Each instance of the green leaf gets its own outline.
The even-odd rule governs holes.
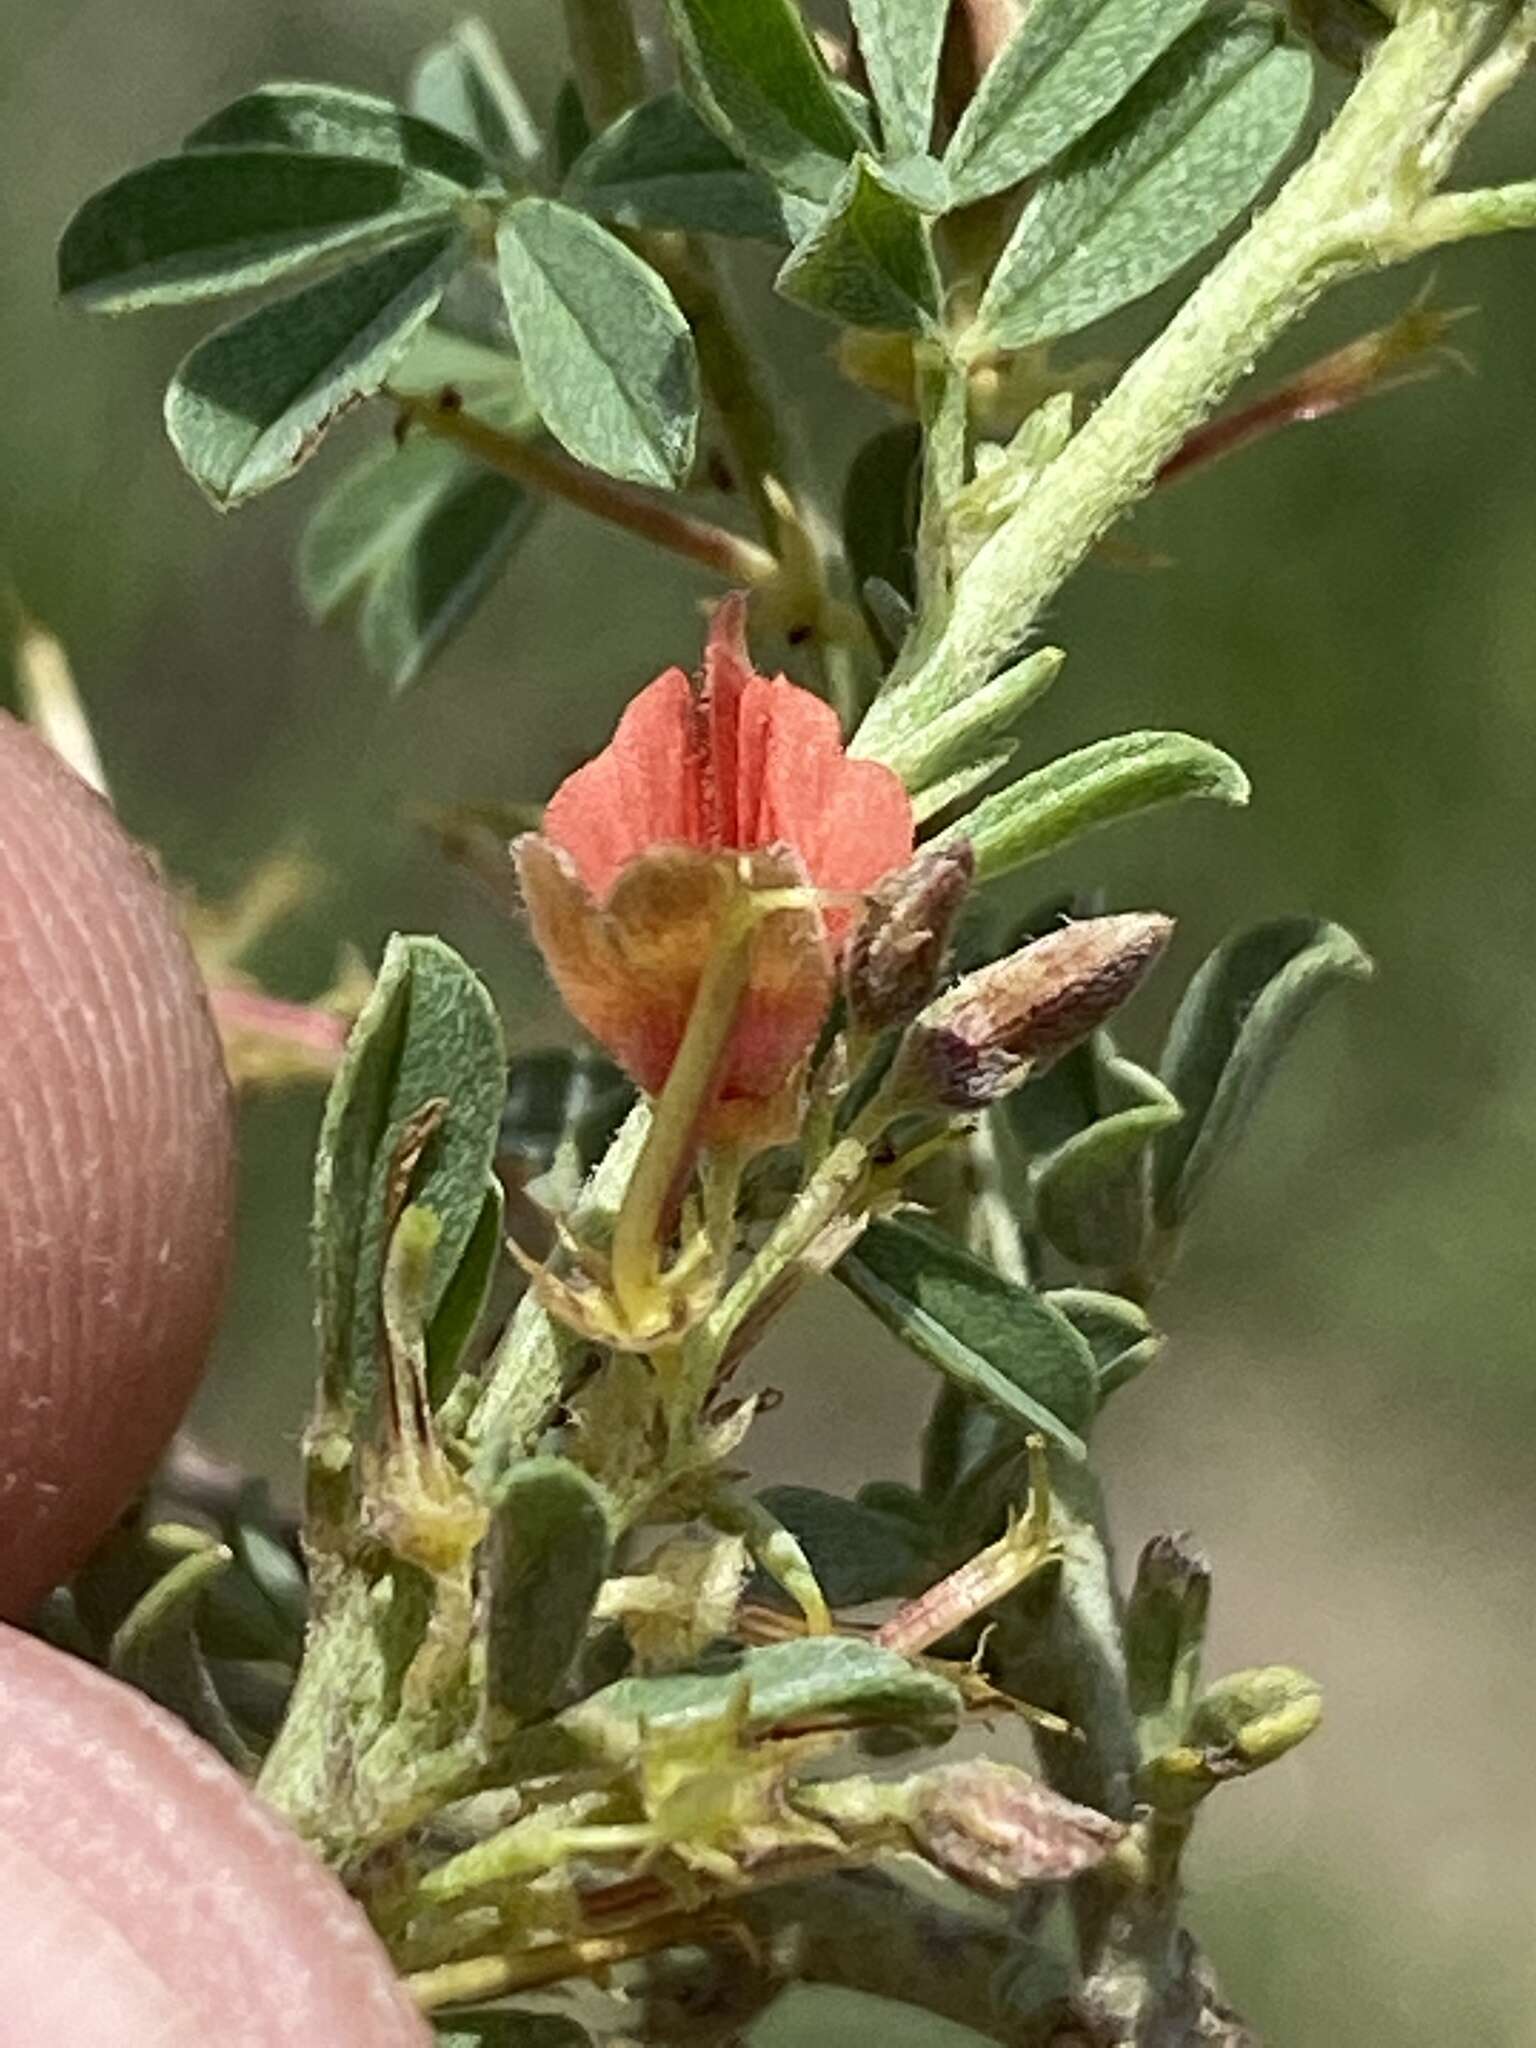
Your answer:
[[[210,1540],[180,1557],[135,1605],[113,1634],[108,1662],[111,1672],[173,1712],[239,1770],[251,1771],[255,1761],[221,1701],[197,1640],[197,1613],[205,1592],[231,1565],[231,1552]]]
[[[459,191],[445,196],[450,204],[463,194],[495,185],[483,155],[440,126],[418,118],[379,96],[317,84],[281,82],[269,84],[241,97],[198,126],[184,141],[184,150],[271,148],[338,158],[354,158],[389,165],[422,178],[445,180]]]
[[[493,1179],[485,1192],[480,1216],[426,1333],[427,1384],[433,1407],[439,1406],[451,1387],[465,1350],[480,1323],[502,1255],[504,1198],[500,1182]]]
[[[461,2011],[433,2018],[437,2048],[593,2048],[592,2037],[577,2021],[565,2015],[500,2009],[486,2012]]]
[[[1216,17],[1188,33],[1112,115],[1079,142],[1025,207],[987,287],[966,347],[973,352],[1022,347],[1076,331],[1147,293],[1194,257],[1254,200],[1294,141],[1306,114],[1312,85],[1311,59],[1278,41],[1284,30],[1275,16]]]
[[[744,1703],[747,1733],[760,1736],[801,1723],[865,1725],[948,1722],[958,1713],[959,1698],[951,1684],[935,1672],[859,1638],[822,1635],[749,1650],[723,1670],[621,1679],[561,1715],[561,1726],[602,1756],[623,1762],[637,1753],[648,1729],[702,1727],[736,1713]]]
[[[1052,159],[1118,105],[1136,82],[1202,11],[1204,0],[1036,0],[986,73],[958,125],[944,157],[957,203],[966,204],[1012,187]]]
[[[322,1380],[332,1404],[358,1407],[371,1400],[378,1373],[381,1286],[394,1178],[402,1140],[411,1124],[433,1102],[447,1106],[411,1177],[410,1198],[435,1216],[440,1226],[423,1305],[428,1319],[440,1312],[462,1258],[480,1231],[505,1087],[505,1055],[497,1012],[482,984],[452,950],[434,938],[396,936],[387,948],[374,989],[356,1024],[328,1097],[317,1154],[313,1223],[313,1258]]]
[[[775,288],[785,297],[852,326],[925,332],[937,317],[940,286],[926,218],[909,199],[895,190],[870,158],[858,156],[833,195],[825,216],[795,247],[778,273]]]
[[[129,173],[85,202],[65,229],[57,257],[60,293],[93,310],[118,311],[231,294],[276,280],[367,242],[389,238],[454,212],[462,196],[439,181],[423,179],[387,162],[259,148],[202,151],[155,161]]]
[[[948,0],[850,0],[850,11],[864,65],[879,109],[886,151],[892,158],[926,152],[932,129],[935,92],[949,6]]]
[[[667,12],[687,89],[708,122],[737,153],[787,191],[822,201],[830,196],[848,159],[867,139],[827,75],[795,0],[667,0]]]
[[[1037,1225],[1064,1257],[1084,1266],[1127,1271],[1140,1260],[1151,1229],[1150,1157],[1157,1136],[1180,1120],[1178,1100],[1154,1077],[1128,1060],[1111,1058],[1102,1066],[1102,1085],[1116,1107],[1038,1162],[1031,1174]]]
[[[933,1227],[905,1220],[875,1222],[836,1267],[837,1276],[911,1349],[1018,1429],[1039,1429],[1076,1456],[1086,1455],[1082,1440],[1098,1404],[1092,1352],[1070,1323],[1036,1291],[1008,1280]]]
[[[529,197],[507,211],[497,233],[498,264],[506,306],[532,400],[550,431],[577,459],[616,476],[665,488],[681,483],[692,464],[699,406],[698,373],[693,343],[686,322],[662,280],[610,233],[572,208]]]
[[[915,595],[915,553],[923,442],[922,429],[914,422],[900,422],[879,429],[858,449],[848,470],[842,505],[843,535],[854,580],[862,591],[873,579],[882,582],[910,604]]]
[[[1045,1299],[1068,1319],[1089,1345],[1095,1360],[1101,1401],[1147,1368],[1163,1350],[1165,1341],[1140,1306],[1119,1296],[1091,1289],[1067,1288],[1050,1290]]]
[[[973,843],[979,881],[1006,873],[1104,826],[1187,798],[1208,798],[1239,806],[1247,802],[1251,787],[1237,762],[1210,743],[1176,732],[1142,731],[1099,742],[1056,760],[984,800],[940,837],[940,845],[964,836]]]
[[[788,1485],[768,1488],[760,1495],[761,1505],[798,1540],[829,1604],[836,1609],[918,1591],[934,1573],[922,1530],[914,1521],[813,1488]]]
[[[1183,1122],[1159,1137],[1153,1167],[1157,1221],[1166,1230],[1183,1224],[1214,1166],[1239,1142],[1272,1071],[1301,1025],[1325,993],[1340,983],[1369,977],[1372,963],[1359,945],[1341,926],[1306,916],[1266,922],[1225,942],[1206,961],[1192,981],[1173,1019],[1161,1064],[1161,1076],[1183,1106]]]
[[[578,87],[573,78],[565,78],[557,92],[552,113],[547,154],[555,185],[562,186],[581,155],[594,139]]]
[[[496,1488],[484,1565],[485,1693],[493,1714],[511,1724],[525,1723],[544,1715],[556,1701],[582,1648],[592,1610],[612,1560],[613,1534],[607,1500],[597,1483],[570,1461],[549,1455],[513,1466]]]
[[[286,478],[311,455],[338,414],[380,388],[416,330],[429,318],[464,253],[458,229],[437,229],[352,265],[215,332],[186,357],[170,381],[165,400],[166,429],[185,468],[216,504],[228,508]]]
[[[671,91],[630,110],[588,146],[575,163],[566,182],[566,197],[588,212],[630,228],[702,232],[775,241],[795,240],[815,215],[805,204],[779,192],[761,172],[745,164],[702,118],[682,92]]]
[[[419,59],[410,81],[409,103],[418,115],[459,137],[492,163],[525,172],[538,162],[543,146],[538,127],[489,30],[478,18],[467,18],[457,23],[444,40],[428,48]]]

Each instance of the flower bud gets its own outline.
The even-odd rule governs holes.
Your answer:
[[[960,840],[949,846],[919,853],[907,866],[889,875],[871,891],[865,916],[851,944],[846,973],[846,992],[850,1019],[857,1030],[870,1036],[910,1022],[938,984],[949,936],[974,874],[974,854],[968,841]]]
[[[970,975],[919,1015],[902,1056],[902,1082],[913,1095],[951,1109],[976,1110],[998,1099],[1086,1038],[1131,996],[1164,950],[1173,929],[1173,921],[1157,913],[1128,913],[1073,923]]]
[[[1280,1666],[1245,1669],[1222,1678],[1201,1698],[1190,1721],[1189,1741],[1206,1753],[1213,1766],[1238,1774],[1275,1761],[1313,1732],[1322,1717],[1321,1691],[1314,1680],[1296,1669]]]
[[[1034,1883],[1067,1881],[1102,1863],[1125,1835],[1121,1824],[1069,1800],[1016,1767],[982,1760],[939,1768],[924,1774],[908,1825],[923,1854],[949,1875],[973,1889],[1008,1896]]]
[[[1179,1740],[1198,1674],[1211,1592],[1211,1569],[1207,1558],[1183,1535],[1160,1535],[1151,1539],[1142,1551],[1126,1612],[1125,1638],[1131,1706],[1139,1719],[1161,1724],[1163,1740]]]

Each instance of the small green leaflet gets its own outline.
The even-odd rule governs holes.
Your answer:
[[[1159,1136],[1154,1161],[1154,1199],[1159,1226],[1176,1230],[1186,1219],[1214,1166],[1238,1143],[1271,1074],[1297,1031],[1325,992],[1342,982],[1368,978],[1372,964],[1356,940],[1340,926],[1306,916],[1266,922],[1225,942],[1206,961],[1192,981],[1173,1019],[1161,1065],[1162,1078],[1184,1107],[1184,1121]]]
[[[939,64],[950,0],[850,0],[850,10],[862,60],[879,110],[886,154],[892,158],[921,154],[929,148]]]
[[[966,346],[972,352],[1021,347],[1076,331],[1152,290],[1208,245],[1257,196],[1299,133],[1310,99],[1313,69],[1307,53],[1281,43],[1282,28],[1274,16],[1213,17],[1186,34],[1118,108],[1070,151],[1025,207],[987,287]]]
[[[550,431],[577,459],[616,476],[666,489],[685,479],[693,461],[699,403],[698,371],[692,336],[668,289],[654,272],[603,227],[558,202],[528,197],[505,213],[497,234],[498,265],[508,315],[531,399]]]
[[[393,163],[270,148],[218,148],[157,160],[130,172],[85,202],[67,226],[57,255],[60,293],[91,310],[119,311],[237,293],[310,267],[323,259],[453,216],[464,195],[439,179],[418,177]]]
[[[767,1488],[760,1497],[762,1506],[798,1540],[830,1606],[840,1608],[918,1591],[937,1574],[923,1530],[911,1517],[899,1516],[810,1487],[789,1485]]]
[[[795,0],[667,0],[667,11],[686,87],[706,120],[739,155],[786,190],[817,201],[829,198],[847,161],[866,139],[827,75]]]
[[[964,837],[973,843],[979,880],[1006,873],[1106,825],[1185,798],[1208,798],[1239,806],[1248,802],[1249,784],[1239,765],[1217,747],[1183,733],[1146,731],[1102,741],[1062,757],[987,798],[941,836],[940,844]]]
[[[418,328],[431,316],[464,252],[460,231],[451,227],[413,238],[268,305],[205,340],[180,364],[165,394],[165,421],[170,438],[188,472],[219,506],[229,507],[281,481],[309,457],[338,413],[379,389]]]
[[[420,176],[446,180],[462,194],[496,186],[482,154],[442,127],[416,117],[381,97],[324,85],[282,82],[268,84],[240,98],[201,124],[184,140],[185,151],[263,147],[381,162]]]
[[[409,101],[416,114],[457,136],[494,164],[525,173],[539,162],[543,141],[529,108],[505,64],[494,38],[483,22],[473,17],[459,21],[443,41],[430,47],[419,59],[411,79]]]
[[[581,1649],[595,1601],[611,1564],[613,1541],[608,1504],[596,1482],[569,1460],[549,1455],[515,1464],[495,1492],[490,1536],[485,1548],[481,1605],[484,1618],[486,1702],[493,1715],[504,1724],[534,1721],[555,1704]]]
[[[1141,1307],[1117,1295],[1086,1288],[1051,1289],[1045,1299],[1071,1322],[1088,1344],[1094,1356],[1101,1402],[1136,1376],[1155,1360],[1166,1342]]]
[[[960,121],[943,159],[958,204],[966,204],[1011,187],[1052,159],[1118,105],[1133,85],[1203,10],[1204,0],[1036,0],[990,67]]]
[[[566,198],[590,213],[628,227],[701,232],[781,242],[796,239],[818,216],[818,209],[778,191],[761,172],[745,164],[702,118],[683,94],[673,90],[628,111],[585,149],[571,169],[566,185]]]
[[[1098,1395],[1092,1351],[1070,1323],[1036,1291],[1010,1281],[932,1226],[908,1220],[874,1222],[835,1269],[837,1276],[913,1351],[943,1372],[955,1385],[1021,1430],[1039,1429],[1078,1458],[1086,1454],[1082,1438],[1096,1412]]]
[[[854,160],[821,220],[791,253],[774,282],[780,294],[852,326],[922,332],[937,318],[940,286],[925,217],[910,200],[895,190],[873,162],[861,154]]]
[[[1177,1100],[1162,1083],[1129,1060],[1112,1056],[1102,1063],[1100,1087],[1110,1099],[1108,1112],[1035,1164],[1031,1177],[1038,1226],[1063,1256],[1085,1267],[1125,1272],[1138,1264],[1151,1229],[1150,1149],[1158,1134],[1178,1122],[1181,1112]]]

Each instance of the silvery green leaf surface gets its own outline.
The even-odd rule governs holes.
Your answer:
[[[166,390],[165,421],[172,444],[190,475],[220,507],[229,507],[285,479],[312,454],[336,415],[379,389],[414,334],[430,316],[464,253],[459,231],[441,227],[352,264],[215,332],[182,361]]]
[[[850,0],[850,12],[862,60],[879,110],[886,154],[893,157],[926,152],[931,134],[940,56],[949,12],[949,0]]]
[[[481,1224],[505,1089],[505,1055],[498,1016],[485,988],[453,950],[436,938],[396,936],[388,946],[373,990],[355,1025],[327,1099],[316,1160],[312,1247],[322,1379],[336,1400],[361,1406],[371,1399],[378,1372],[380,1298],[393,1178],[403,1137],[429,1104],[446,1105],[411,1177],[410,1197],[440,1224],[423,1305],[427,1318],[436,1315]]]
[[[795,0],[667,0],[667,17],[678,52],[684,85],[708,122],[738,154],[787,191],[818,201],[829,198],[846,163],[868,139],[829,77]]]
[[[816,209],[779,191],[762,172],[746,164],[703,119],[683,93],[671,90],[629,111],[588,145],[573,165],[565,185],[565,197],[588,212],[626,227],[700,232],[780,242],[799,238]]]
[[[656,273],[596,222],[558,202],[531,198],[517,202],[504,214],[497,235],[498,266],[509,319],[532,401],[552,434],[578,459],[615,476],[664,488],[681,483],[692,464],[699,406],[698,371],[692,336],[670,292]]]
[[[509,72],[493,35],[482,20],[471,17],[458,21],[446,37],[423,52],[412,73],[409,97],[414,112],[458,137],[493,164],[524,172],[538,163],[543,144],[538,127],[517,84]]]
[[[985,290],[968,347],[1014,349],[1077,331],[1152,290],[1203,249],[1255,199],[1295,140],[1311,101],[1312,61],[1303,51],[1287,45],[1274,15],[1215,16],[1187,33],[1117,109],[1073,147],[1028,201]]]
[[[1021,1430],[1039,1429],[1077,1457],[1086,1454],[1082,1439],[1096,1411],[1098,1395],[1092,1353],[1074,1328],[1037,1291],[1009,1280],[934,1227],[906,1219],[875,1221],[834,1271],[897,1337],[960,1388]]]
[[[895,189],[878,166],[862,154],[856,158],[829,201],[825,214],[793,249],[774,281],[781,295],[851,326],[923,333],[937,319],[940,285],[926,217],[913,202]]]
[[[423,177],[446,180],[464,193],[495,185],[484,155],[434,121],[421,119],[379,96],[330,86],[298,82],[276,82],[248,93],[207,119],[186,137],[183,150],[271,148],[380,162]]]
[[[311,267],[322,260],[451,216],[464,196],[441,179],[421,177],[391,162],[260,147],[200,150],[154,161],[124,175],[84,203],[66,227],[57,255],[60,293],[91,310],[120,311],[237,293]]]
[[[1035,0],[990,66],[960,120],[944,158],[957,203],[966,204],[1011,187],[1056,156],[1116,106],[1136,82],[1201,12],[1205,0]]]
[[[1173,1019],[1161,1064],[1161,1076],[1183,1106],[1183,1121],[1159,1135],[1153,1164],[1157,1221],[1166,1230],[1183,1224],[1216,1164],[1240,1141],[1269,1078],[1301,1024],[1331,987],[1368,977],[1372,964],[1356,940],[1339,925],[1306,916],[1269,921],[1228,940],[1208,958],[1192,981]]]
[[[986,798],[941,836],[940,844],[968,837],[975,852],[979,881],[1006,873],[1104,826],[1186,798],[1208,798],[1235,805],[1246,804],[1250,785],[1238,764],[1212,744],[1175,732],[1138,732],[1095,743],[1055,761]]]

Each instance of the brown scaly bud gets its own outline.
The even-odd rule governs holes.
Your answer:
[[[908,1827],[927,1858],[969,1888],[1006,1896],[1034,1883],[1067,1881],[1104,1862],[1125,1835],[1125,1827],[1094,1810],[1077,1805],[1019,1769],[981,1759],[925,1772]]]
[[[849,1016],[855,1030],[870,1037],[912,1021],[937,986],[953,924],[974,876],[975,860],[970,842],[962,839],[947,847],[920,852],[908,865],[883,879],[869,895],[867,911],[850,947],[845,977]]]
[[[901,1087],[915,1099],[951,1109],[974,1110],[990,1105],[1082,1041],[1127,1001],[1162,954],[1173,929],[1172,920],[1158,913],[1129,913],[1075,922],[968,976],[919,1015],[901,1055]]]

